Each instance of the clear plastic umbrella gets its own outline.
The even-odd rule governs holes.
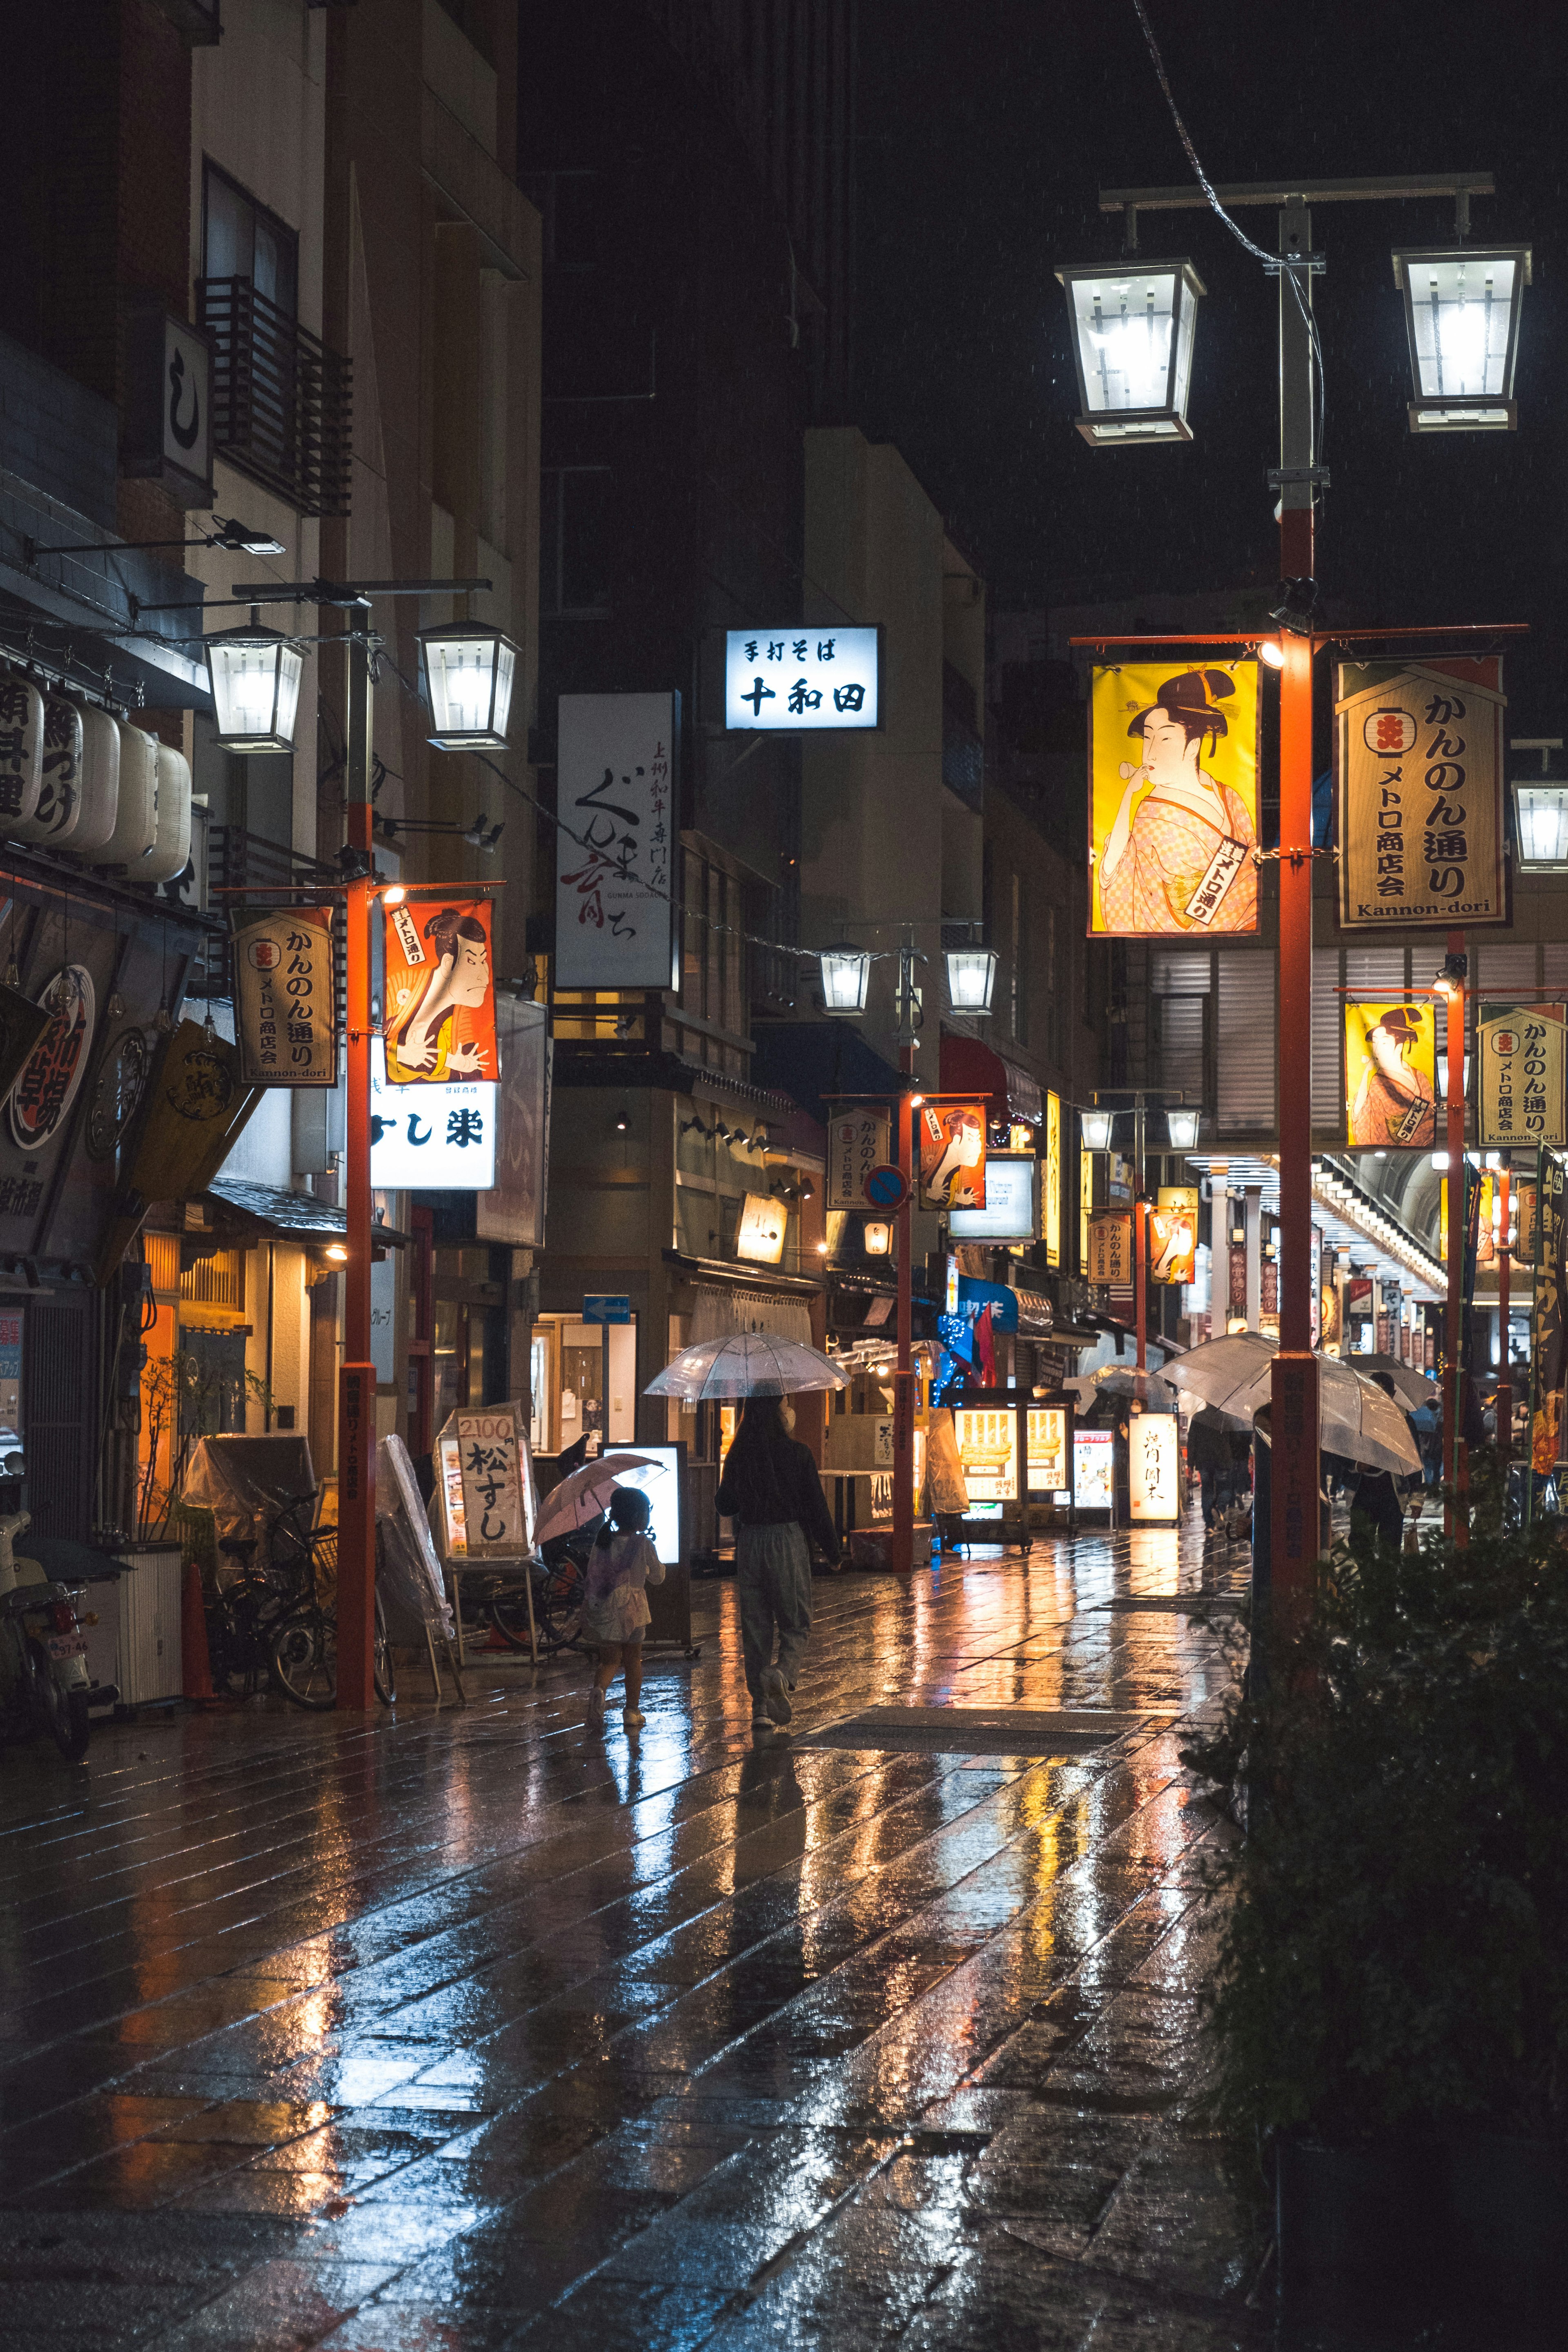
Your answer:
[[[639,1486],[644,1483],[629,1474],[647,1469],[661,1474],[665,1465],[630,1451],[603,1454],[561,1481],[542,1504],[535,1529],[535,1546],[597,1518],[606,1507],[612,1491],[618,1483]]]
[[[1420,1470],[1420,1458],[1404,1413],[1395,1401],[1342,1360],[1319,1355],[1320,1442],[1324,1450],[1367,1465],[1405,1475]],[[1276,1343],[1259,1333],[1244,1332],[1211,1340],[1173,1360],[1164,1369],[1164,1377],[1226,1413],[1250,1423],[1253,1413],[1269,1402]]]
[[[687,1402],[763,1396],[783,1396],[805,1391],[840,1389],[848,1385],[845,1374],[830,1359],[810,1346],[763,1329],[701,1342],[684,1349],[646,1387],[645,1394],[672,1396]]]
[[[1396,1395],[1409,1411],[1434,1401],[1436,1391],[1434,1378],[1386,1353],[1375,1353],[1356,1359],[1353,1369],[1366,1377],[1378,1372],[1387,1373]]]

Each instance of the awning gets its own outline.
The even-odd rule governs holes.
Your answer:
[[[214,1230],[225,1238],[226,1245],[250,1247],[258,1240],[280,1240],[308,1246],[346,1239],[346,1212],[309,1194],[221,1177],[197,1197],[212,1216]],[[411,1236],[388,1225],[376,1224],[371,1229],[374,1244],[400,1247],[408,1246]]]
[[[941,1042],[941,1092],[945,1093],[969,1093],[987,1098],[991,1116],[999,1122],[1015,1118],[1038,1122],[1044,1114],[1039,1082],[979,1040],[944,1033]]]

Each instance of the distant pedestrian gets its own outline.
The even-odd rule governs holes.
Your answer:
[[[787,1724],[794,1713],[789,1698],[804,1659],[812,1620],[812,1574],[808,1538],[814,1537],[830,1562],[837,1564],[840,1549],[816,1463],[806,1446],[792,1437],[795,1416],[786,1399],[754,1396],[747,1400],[739,1428],[724,1461],[716,1503],[718,1513],[737,1521],[737,1581],[745,1681],[752,1698],[753,1728]]]
[[[646,1532],[649,1520],[648,1496],[637,1488],[613,1488],[604,1524],[589,1555],[582,1627],[583,1639],[598,1653],[598,1665],[589,1696],[590,1723],[603,1724],[607,1690],[617,1671],[624,1672],[626,1696],[622,1719],[629,1729],[642,1726],[646,1719],[640,1709],[643,1639],[651,1615],[644,1587],[664,1580],[665,1569]]]
[[[1223,1416],[1214,1406],[1205,1406],[1194,1417],[1190,1425],[1188,1438],[1188,1459],[1199,1476],[1203,1525],[1206,1530],[1214,1530],[1216,1509],[1223,1510],[1230,1496],[1234,1464],[1229,1432]]]

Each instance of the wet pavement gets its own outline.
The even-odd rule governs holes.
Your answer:
[[[474,1660],[468,1711],[433,1710],[415,1673],[394,1717],[311,1718],[271,1703],[96,1730],[89,1763],[70,1769],[39,1747],[0,1754],[0,2329],[7,2352],[154,2345],[212,2352],[500,2352],[500,2347],[1037,2347],[1204,2352],[1275,2342],[1268,2230],[1190,2111],[1202,2075],[1195,2000],[1213,1948],[1201,1874],[1226,1825],[1178,1761],[1185,1727],[1213,1706],[1228,1672],[1216,1630],[1161,1602],[1203,1580],[1198,1535],[1147,1531],[954,1562],[907,1589],[885,1576],[824,1577],[791,1737],[753,1738],[731,1583],[695,1588],[700,1662],[649,1657],[641,1734],[587,1728],[583,1666]],[[812,1735],[868,1707],[978,1709],[1053,1717],[1018,1754],[939,1748],[813,1747]],[[1221,1590],[1245,1579],[1246,1551],[1221,1555]]]

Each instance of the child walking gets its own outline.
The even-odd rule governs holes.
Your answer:
[[[644,1633],[651,1615],[645,1591],[646,1583],[661,1583],[666,1570],[646,1532],[650,1518],[647,1496],[638,1489],[613,1488],[605,1518],[590,1555],[583,1619],[583,1639],[598,1652],[599,1663],[589,1696],[589,1724],[603,1725],[607,1690],[617,1670],[624,1671],[626,1693],[623,1718],[628,1729],[642,1726],[646,1719],[639,1707]]]

